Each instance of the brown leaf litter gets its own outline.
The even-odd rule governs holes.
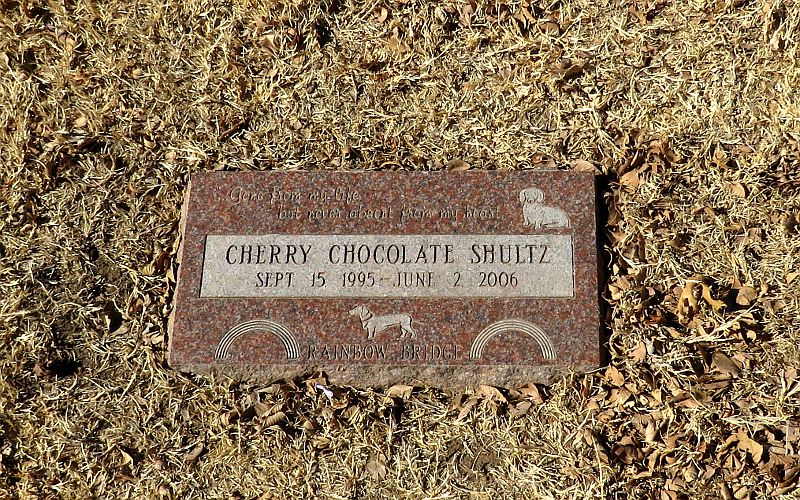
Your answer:
[[[800,101],[799,10],[789,1],[678,3],[646,0],[614,4],[569,0],[556,3],[398,0],[375,2],[100,2],[3,2],[0,7],[0,498],[94,497],[225,498],[793,498],[800,473]],[[266,384],[182,375],[166,367],[166,325],[175,285],[178,216],[188,177],[199,170],[506,170],[543,168],[594,171],[600,192],[601,251],[606,269],[607,365],[590,374],[573,374],[548,387],[474,387],[452,395],[421,384],[372,389],[331,386],[324,373]]]

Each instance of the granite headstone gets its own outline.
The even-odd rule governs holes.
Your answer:
[[[170,365],[181,370],[226,373],[236,377],[285,378],[322,370],[335,382],[365,386],[384,386],[396,383],[423,383],[448,388],[477,384],[510,385],[549,381],[567,371],[598,367],[600,328],[594,177],[590,173],[558,171],[470,172],[318,172],[205,172],[192,176],[183,209],[181,255],[176,295],[169,328]]]

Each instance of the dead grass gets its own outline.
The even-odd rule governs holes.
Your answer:
[[[197,1],[70,3],[1,1],[0,7],[0,497],[452,498],[759,498],[796,495],[800,470],[800,122],[800,13],[792,1],[636,2],[607,3],[571,0],[549,4],[376,2],[356,6],[343,1],[217,4]],[[552,387],[446,395],[432,388],[377,390],[336,389],[332,402],[298,380],[264,387],[181,375],[166,368],[164,332],[172,294],[177,214],[188,174],[203,169],[440,169],[456,157],[479,169],[594,168],[601,176],[609,211],[607,234],[610,368],[565,379]]]

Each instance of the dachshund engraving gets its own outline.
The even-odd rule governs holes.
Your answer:
[[[368,339],[372,340],[375,334],[394,326],[399,326],[401,331],[400,339],[408,335],[411,339],[416,338],[416,331],[411,327],[412,320],[411,316],[405,313],[388,315],[376,316],[366,307],[359,305],[349,311],[349,314],[357,316],[361,322],[362,327],[367,333]]]
[[[531,187],[521,191],[519,196],[523,211],[524,223],[525,226],[531,226],[535,229],[546,228],[550,228],[569,227],[570,223],[566,212],[558,208],[543,205],[544,198],[544,194],[539,188]]]

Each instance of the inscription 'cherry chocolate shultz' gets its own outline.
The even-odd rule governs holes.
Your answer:
[[[568,370],[581,371],[599,366],[600,326],[594,178],[591,173],[552,171],[476,172],[447,173],[405,172],[210,172],[193,175],[183,208],[181,260],[174,307],[170,321],[170,365],[180,370],[225,373],[238,377],[283,378],[323,370],[334,383],[384,387],[396,383],[422,383],[448,388],[477,384],[510,385],[549,381]]]

